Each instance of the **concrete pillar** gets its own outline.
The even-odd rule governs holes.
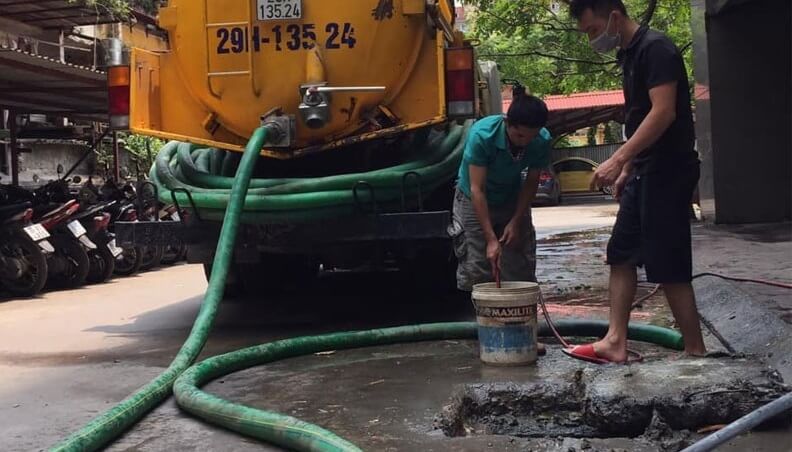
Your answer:
[[[718,223],[746,223],[782,221],[792,219],[792,83],[792,14],[789,0],[722,0],[718,1],[692,0],[692,24],[694,36],[694,54],[697,142],[702,161],[702,175],[700,190],[703,214]]]
[[[12,109],[8,115],[10,137],[9,137],[11,156],[10,168],[12,180],[12,185],[19,185],[19,155],[17,135],[18,135],[17,119],[16,114]]]

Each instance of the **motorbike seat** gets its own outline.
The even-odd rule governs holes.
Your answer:
[[[89,207],[85,210],[76,214],[74,218],[79,220],[90,217],[95,216],[103,211],[108,207],[109,203],[101,203]]]
[[[74,200],[70,200],[63,204],[52,204],[42,205],[40,211],[42,214],[40,218],[45,219],[50,218],[63,212],[73,207],[73,206],[78,203]]]
[[[31,202],[23,202],[25,203],[20,203],[0,206],[0,221],[8,219],[13,217],[26,210],[31,207]]]
[[[66,209],[66,204],[48,203],[49,204],[44,204],[34,207],[34,216],[39,219],[46,219],[54,216]]]

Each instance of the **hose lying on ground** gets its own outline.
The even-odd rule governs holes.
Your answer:
[[[736,437],[787,411],[792,410],[792,393],[789,393],[777,399],[736,420],[724,428],[712,434],[684,449],[682,452],[709,452],[728,441]]]
[[[174,384],[174,395],[179,406],[189,412],[211,423],[231,430],[294,450],[309,451],[360,451],[358,447],[328,431],[295,418],[230,402],[202,391],[198,388],[216,378],[248,368],[284,359],[326,351],[385,345],[409,342],[456,339],[475,339],[477,335],[477,324],[472,322],[417,325],[355,332],[336,333],[317,336],[301,337],[264,344],[212,357],[193,366],[183,373]],[[677,350],[683,350],[682,338],[679,332],[651,325],[631,324],[627,333],[630,339],[653,343]],[[603,336],[608,330],[607,321],[563,320],[554,323],[560,335],[593,336]],[[552,336],[552,332],[548,325],[540,325],[539,336]]]
[[[206,419],[237,431],[279,445],[305,451],[359,450],[356,446],[321,428],[290,417],[233,404],[204,393],[197,387],[213,378],[248,367],[316,351],[445,338],[475,338],[476,325],[472,323],[449,323],[443,324],[409,326],[387,329],[290,339],[241,350],[209,359],[190,369],[177,385],[177,399],[184,408]],[[224,219],[213,264],[213,269],[201,308],[188,338],[168,368],[160,375],[127,398],[54,447],[55,451],[94,451],[109,443],[169,396],[174,382],[196,358],[206,341],[221,301],[243,210],[249,206],[263,208],[283,208],[290,214],[289,207],[303,208],[307,205],[315,205],[315,199],[281,198],[272,204],[261,194],[247,195],[256,161],[268,134],[267,127],[261,127],[253,134],[242,157],[230,192],[204,188],[196,194],[196,202],[224,213]],[[647,341],[678,350],[682,350],[682,337],[678,332],[660,327],[632,324],[628,332],[630,339]],[[600,336],[607,330],[607,321],[562,321],[555,324],[561,335]],[[427,177],[440,171],[436,165],[447,165],[450,160],[457,166],[464,140],[463,131],[451,131],[457,138],[443,140],[444,145],[454,152],[422,168]],[[190,152],[201,166],[212,165],[209,157],[197,152]],[[396,172],[383,178],[390,183],[404,176]],[[340,190],[331,190],[336,192],[327,197],[336,200],[346,197]],[[170,145],[164,156],[172,155],[178,145]],[[273,196],[313,196],[310,192]],[[167,181],[191,190],[195,188],[177,181]],[[169,169],[178,164],[169,157],[166,162]],[[162,176],[176,175],[166,171]],[[542,330],[543,334],[549,334],[549,330]],[[272,185],[283,187],[286,183]],[[161,196],[168,196],[163,189]]]
[[[59,451],[95,451],[109,442],[135,423],[147,412],[155,407],[170,395],[173,381],[192,363],[203,348],[216,315],[219,304],[222,298],[229,266],[232,260],[234,246],[239,226],[240,216],[249,184],[260,150],[266,141],[267,129],[262,127],[256,130],[248,143],[237,173],[237,179],[231,192],[212,267],[221,270],[212,272],[207,290],[200,310],[189,336],[168,368],[160,375],[114,407],[102,414],[53,449]]]

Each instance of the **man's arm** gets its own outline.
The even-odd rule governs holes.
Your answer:
[[[609,159],[598,167],[592,180],[592,189],[612,185],[621,175],[625,165],[641,152],[648,148],[660,138],[676,119],[676,96],[677,82],[673,81],[659,85],[649,90],[652,107],[649,113],[631,138]]]
[[[502,251],[500,243],[494,231],[490,217],[486,195],[486,184],[487,168],[484,166],[479,166],[470,164],[469,169],[471,196],[471,200],[478,220],[483,232],[486,243],[486,252],[487,258],[490,262],[494,278],[498,280],[500,272],[500,259]]]
[[[470,164],[469,168],[471,199],[476,216],[483,231],[485,239],[488,243],[491,241],[497,241],[497,237],[495,233],[491,222],[486,195],[486,189],[487,167],[474,165]]]

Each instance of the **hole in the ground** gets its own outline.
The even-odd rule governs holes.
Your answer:
[[[693,386],[681,384],[675,388],[671,380],[665,388],[661,383],[648,392],[645,387],[635,391],[629,390],[630,380],[625,380],[625,391],[619,391],[611,380],[603,383],[601,375],[590,375],[578,369],[568,380],[534,383],[486,383],[466,385],[457,390],[451,402],[435,420],[435,426],[451,437],[485,435],[506,435],[519,437],[624,438],[644,437],[661,441],[682,433],[694,432],[703,427],[729,423],[782,395],[789,389],[772,381],[754,382],[734,380],[724,384]],[[790,423],[789,415],[781,422]]]

